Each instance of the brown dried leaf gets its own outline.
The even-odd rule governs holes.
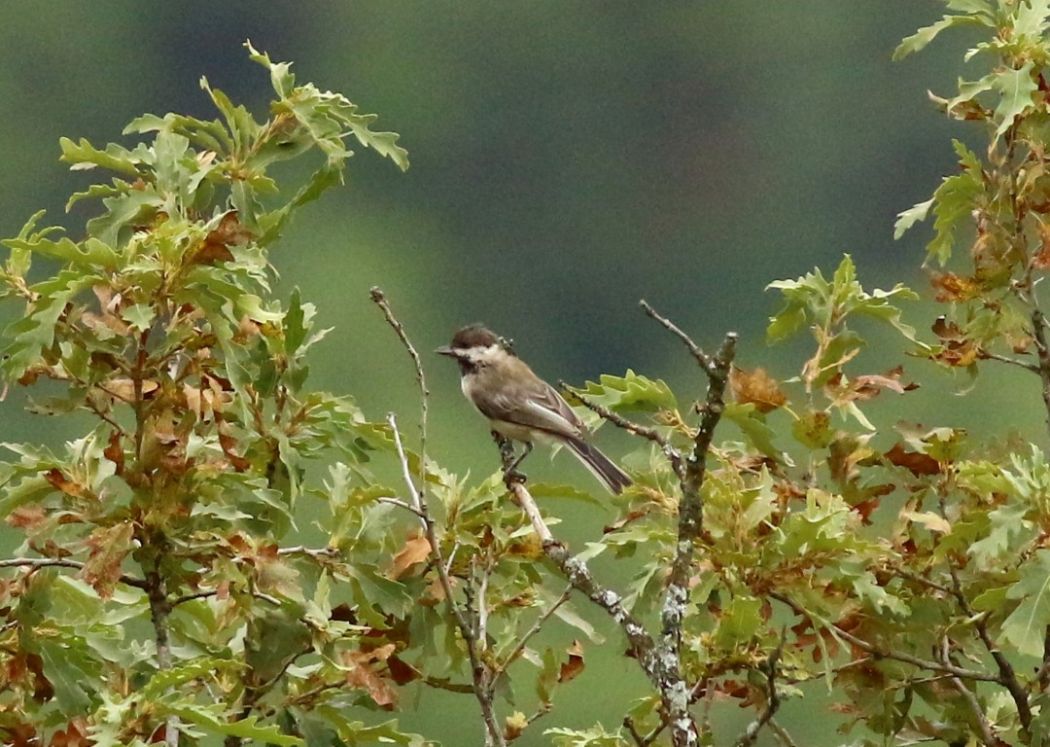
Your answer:
[[[762,368],[756,368],[750,371],[733,366],[730,375],[730,384],[736,401],[742,403],[753,403],[759,412],[766,413],[778,408],[785,404],[788,399],[780,389],[778,382],[773,378]]]
[[[1035,269],[1044,270],[1050,269],[1050,226],[1039,221],[1038,225],[1041,241],[1041,248],[1032,258],[1032,265]]]
[[[579,675],[585,667],[582,646],[578,640],[574,640],[572,644],[567,650],[568,660],[560,665],[558,678],[558,682],[562,683],[570,681]]]
[[[950,273],[934,273],[931,278],[931,284],[936,290],[935,299],[940,302],[959,302],[969,300],[978,296],[981,291],[981,285],[973,278],[966,278]]]
[[[31,530],[45,521],[47,517],[47,512],[41,505],[34,504],[17,507],[6,517],[6,522],[10,527]]]
[[[245,472],[250,468],[251,464],[249,460],[239,455],[234,451],[237,444],[237,440],[230,432],[229,426],[221,418],[219,412],[215,411],[215,415],[218,426],[218,439],[223,452],[234,468],[238,472]]]
[[[345,677],[347,685],[364,690],[377,705],[387,710],[392,710],[398,702],[398,694],[387,680],[373,668],[374,663],[386,661],[394,652],[395,644],[390,643],[369,651],[348,651],[343,653],[343,664],[348,668]]]
[[[85,488],[66,477],[60,469],[53,468],[44,473],[45,479],[56,489],[72,497],[80,497],[85,493]]]
[[[239,221],[237,211],[230,211],[222,217],[218,226],[207,235],[192,257],[192,262],[200,264],[213,264],[220,261],[230,261],[235,258],[227,247],[246,243],[253,238],[253,234]]]
[[[84,325],[97,334],[99,333],[112,332],[120,336],[125,336],[129,334],[130,328],[124,321],[114,315],[110,314],[99,315],[89,311],[84,311],[80,317],[81,321]]]
[[[116,465],[116,475],[122,475],[124,471],[125,461],[125,457],[123,447],[121,443],[121,437],[119,432],[113,431],[110,436],[107,447],[103,451],[104,457],[108,459]]]
[[[902,384],[903,366],[898,366],[881,375],[875,374],[858,376],[854,381],[854,389],[865,399],[875,396],[882,389],[888,389],[900,394],[917,389],[919,385],[912,382]]]
[[[948,320],[946,316],[942,315],[935,320],[934,325],[931,325],[931,329],[937,336],[943,340],[964,340],[965,336],[956,322]]]
[[[134,402],[135,398],[135,383],[131,378],[123,377],[114,377],[102,383],[99,387],[104,393],[126,402]],[[154,392],[159,388],[159,384],[155,380],[144,379],[142,382],[142,393],[144,398]]]
[[[95,589],[101,598],[108,599],[112,594],[115,586],[122,574],[121,567],[123,561],[133,548],[133,525],[129,522],[122,522],[109,527],[100,527],[94,530],[86,541],[89,552],[89,557],[80,573],[81,578]]]
[[[426,537],[420,534],[409,538],[393,558],[391,569],[387,574],[390,579],[397,580],[413,565],[424,562],[430,557],[431,547]]]
[[[934,475],[940,473],[940,466],[938,462],[928,455],[913,451],[907,451],[899,441],[888,451],[883,456],[893,465],[905,468],[917,476]]]
[[[421,676],[418,670],[411,666],[395,655],[391,655],[387,660],[388,670],[391,678],[397,685],[402,686],[407,684],[417,679]]]
[[[88,729],[86,721],[83,717],[77,717],[68,722],[67,729],[54,733],[49,747],[88,747],[95,743],[88,735]]]

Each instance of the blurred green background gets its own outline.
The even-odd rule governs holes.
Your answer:
[[[0,233],[13,236],[30,213],[42,207],[76,234],[88,212],[63,217],[65,196],[88,181],[57,162],[60,135],[107,142],[138,113],[174,110],[212,117],[199,76],[262,113],[270,91],[266,77],[239,46],[246,37],[277,60],[293,60],[300,78],[343,93],[401,135],[414,163],[406,175],[367,152],[350,162],[349,185],[304,210],[274,254],[284,297],[294,284],[319,307],[322,325],[336,328],[315,356],[314,386],[355,395],[373,416],[395,409],[409,422],[416,410],[411,368],[366,293],[381,284],[423,351],[444,343],[462,322],[484,321],[509,338],[543,376],[576,382],[628,368],[667,379],[687,397],[700,384],[690,358],[636,309],[642,296],[710,346],[730,327],[742,334],[741,363],[792,375],[800,347],[765,348],[762,330],[778,299],[762,291],[768,281],[836,265],[842,252],[853,253],[865,285],[927,284],[919,268],[928,227],[892,242],[894,214],[927,197],[954,162],[948,138],[968,131],[933,111],[924,91],[947,92],[958,76],[977,77],[959,66],[966,38],[947,38],[919,56],[894,64],[889,57],[899,39],[940,16],[942,3],[916,0],[673,2],[348,2],[183,2],[6,0],[0,10],[0,143]],[[1037,388],[995,371],[962,401],[951,396],[962,384],[912,361],[908,372],[927,384],[910,398],[906,414],[889,406],[880,423],[904,415],[990,434],[1009,426],[1035,438],[1042,430]],[[431,359],[433,457],[455,470],[485,474],[496,466],[486,429],[460,398],[454,366]],[[612,649],[571,686],[551,723],[617,725],[635,667]],[[452,745],[472,742],[459,730],[473,704],[426,695],[405,722]],[[67,425],[22,414],[23,395],[14,392],[0,407],[0,439],[57,442],[74,432]],[[809,705],[792,703],[785,711],[802,745],[840,742]],[[587,481],[574,464],[532,457],[533,476]],[[895,341],[869,364],[881,370],[896,364],[901,347]],[[938,311],[915,303],[910,321],[926,330]],[[611,432],[601,439],[614,452],[623,445]],[[587,518],[580,518],[570,537],[588,532]],[[750,715],[741,711],[725,723],[744,724]],[[19,312],[0,307],[0,322]]]

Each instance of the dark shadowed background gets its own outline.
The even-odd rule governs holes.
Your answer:
[[[406,175],[365,151],[350,163],[348,184],[304,211],[271,257],[282,276],[282,296],[297,284],[333,332],[314,357],[314,386],[354,394],[373,416],[395,409],[408,421],[415,414],[414,383],[406,358],[368,299],[368,287],[381,284],[422,350],[442,345],[461,322],[484,321],[509,338],[542,375],[576,382],[629,368],[669,379],[682,392],[700,383],[690,359],[636,308],[642,296],[710,346],[730,327],[743,335],[741,363],[791,375],[800,347],[766,348],[762,330],[778,299],[762,290],[768,281],[836,265],[843,251],[853,253],[865,285],[886,286],[901,278],[926,293],[919,267],[928,227],[892,241],[893,216],[929,194],[954,162],[948,137],[967,134],[928,105],[926,88],[945,93],[955,83],[965,38],[947,38],[917,57],[893,64],[889,56],[901,37],[941,16],[941,3],[916,0],[736,0],[732,2],[333,2],[182,2],[6,0],[0,10],[0,195],[0,235],[15,235],[27,216],[41,207],[76,232],[90,211],[63,217],[64,198],[87,180],[58,163],[57,139],[64,135],[105,144],[136,114],[177,110],[211,118],[210,104],[198,84],[200,76],[261,113],[271,91],[263,69],[248,61],[240,42],[247,38],[276,60],[293,60],[300,78],[343,93],[401,135],[413,162]],[[911,398],[907,417],[984,430],[1006,422],[1033,436],[1040,431],[1036,388],[1018,389],[1006,374],[989,375],[965,401],[951,397],[961,384],[910,362],[930,384]],[[430,357],[433,456],[457,471],[486,474],[496,466],[485,428],[459,397],[454,367]],[[633,666],[616,655],[594,664],[564,698],[557,721],[586,725],[598,717],[615,727],[623,701],[593,697],[633,676]],[[454,745],[471,703],[424,700],[406,723]],[[0,440],[60,440],[56,422],[25,416],[17,393],[0,406]],[[837,744],[840,739],[797,704],[786,710],[804,744]],[[588,481],[574,465],[533,456],[533,474]],[[937,311],[915,303],[909,319],[926,330]],[[898,361],[896,342],[871,365],[887,368]],[[618,434],[602,434],[615,452]],[[0,321],[19,311],[0,307]]]

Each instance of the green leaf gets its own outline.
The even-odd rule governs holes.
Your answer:
[[[150,702],[162,699],[166,694],[198,679],[210,679],[224,670],[239,666],[236,662],[226,659],[221,659],[213,657],[201,657],[195,660],[181,663],[167,670],[156,670],[142,688],[139,693],[145,702]]]
[[[257,716],[251,716],[245,719],[230,722],[221,705],[210,706],[191,704],[170,704],[160,703],[158,710],[178,717],[201,728],[208,733],[223,736],[235,736],[243,739],[256,740],[261,743],[288,747],[305,744],[302,739],[282,733],[276,725],[261,725]]]
[[[89,239],[79,244],[65,237],[56,241],[50,240],[38,235],[28,240],[18,239],[7,239],[2,243],[10,248],[40,255],[51,259],[55,259],[72,265],[92,268],[115,269],[119,261],[118,255],[111,247],[96,239]]]
[[[942,267],[951,256],[955,240],[955,232],[959,225],[968,220],[985,190],[982,167],[979,158],[959,141],[952,141],[960,160],[961,172],[945,178],[935,192],[933,210],[935,216],[934,227],[936,234],[934,238],[927,246],[928,257],[935,257]]]
[[[925,220],[931,207],[935,200],[932,198],[929,200],[918,203],[912,207],[898,214],[898,218],[894,225],[894,232],[893,236],[895,240],[899,240],[905,232],[918,222]]]
[[[619,412],[656,412],[660,410],[673,410],[677,408],[677,402],[670,388],[663,380],[650,378],[640,375],[629,369],[623,377],[604,374],[600,375],[598,382],[588,381],[583,389],[578,390],[587,399]]]
[[[557,747],[625,747],[628,743],[621,735],[619,731],[612,733],[607,732],[602,725],[598,724],[591,728],[584,730],[576,730],[565,728],[554,728],[545,730],[543,734],[551,737],[551,743]]]
[[[66,636],[58,637],[34,637],[35,642],[43,662],[45,675],[54,688],[56,700],[64,713],[70,716],[86,712],[91,707],[93,690],[90,683],[96,681],[99,667],[98,662],[90,657],[87,648],[82,639]]]
[[[135,304],[123,310],[121,317],[130,324],[133,328],[139,332],[144,332],[149,330],[152,326],[155,316],[155,311],[152,306],[144,304]]]
[[[89,234],[111,247],[122,246],[130,237],[133,226],[152,217],[156,209],[163,206],[163,199],[152,187],[148,186],[101,200],[107,212],[88,221],[87,228]]]
[[[734,423],[743,433],[747,440],[755,449],[777,461],[786,463],[790,462],[786,455],[772,442],[776,432],[767,424],[764,415],[757,410],[754,403],[728,403],[724,409],[724,417]]]
[[[761,628],[763,624],[761,613],[762,601],[756,598],[740,594],[733,597],[731,602],[722,610],[715,636],[716,643],[723,649],[732,649],[739,645],[748,644]]]
[[[285,349],[288,354],[293,354],[298,350],[304,339],[309,328],[305,322],[306,314],[302,304],[299,290],[297,286],[293,291],[289,303],[289,307],[283,318]]]
[[[65,137],[61,137],[59,142],[62,153],[61,160],[72,164],[71,170],[81,170],[94,168],[98,166],[132,176],[139,176],[139,156],[116,144],[109,144],[104,151],[96,148],[86,139],[82,138],[76,143]]]
[[[992,25],[982,16],[945,15],[942,19],[931,25],[919,29],[916,33],[903,39],[892,55],[893,61],[898,61],[913,53],[920,51],[930,43],[943,31],[949,28],[965,25]]]
[[[1015,118],[1023,114],[1026,109],[1033,104],[1033,95],[1038,91],[1038,84],[1033,75],[1033,63],[1029,61],[1019,69],[1010,69],[995,76],[995,88],[1000,92],[1001,96],[999,103],[994,112],[994,119],[999,123],[996,132],[996,138],[1000,137],[1014,124]]]
[[[366,725],[362,721],[353,720],[346,710],[326,705],[319,705],[303,716],[317,715],[329,723],[343,743],[352,747],[376,744],[394,744],[409,747],[426,747],[432,744],[419,735],[401,732],[395,719],[378,724]]]
[[[1016,647],[1020,653],[1036,657],[1042,657],[1047,625],[1050,625],[1050,550],[1040,549],[1019,568],[1019,579],[1010,589],[1007,594],[1010,599],[1021,600],[1018,606],[1003,623],[1002,628],[1004,640]]]
[[[1025,506],[1018,502],[1010,502],[993,510],[986,515],[990,529],[985,537],[969,545],[967,553],[974,558],[978,567],[983,570],[989,570],[995,567],[1003,560],[1013,555],[1013,549],[1019,546],[1018,538],[1033,534],[1035,530],[1033,524],[1025,518],[1027,512]]]

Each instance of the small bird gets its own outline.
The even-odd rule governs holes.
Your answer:
[[[583,424],[560,394],[550,385],[538,377],[527,364],[520,360],[496,334],[481,325],[470,325],[457,331],[450,345],[439,348],[434,352],[457,359],[461,374],[461,387],[465,396],[481,414],[488,418],[495,433],[512,440],[524,442],[525,450],[507,471],[511,472],[531,451],[535,440],[550,440],[564,444],[610,491],[617,494],[632,483],[630,478],[598,449],[585,441]]]

